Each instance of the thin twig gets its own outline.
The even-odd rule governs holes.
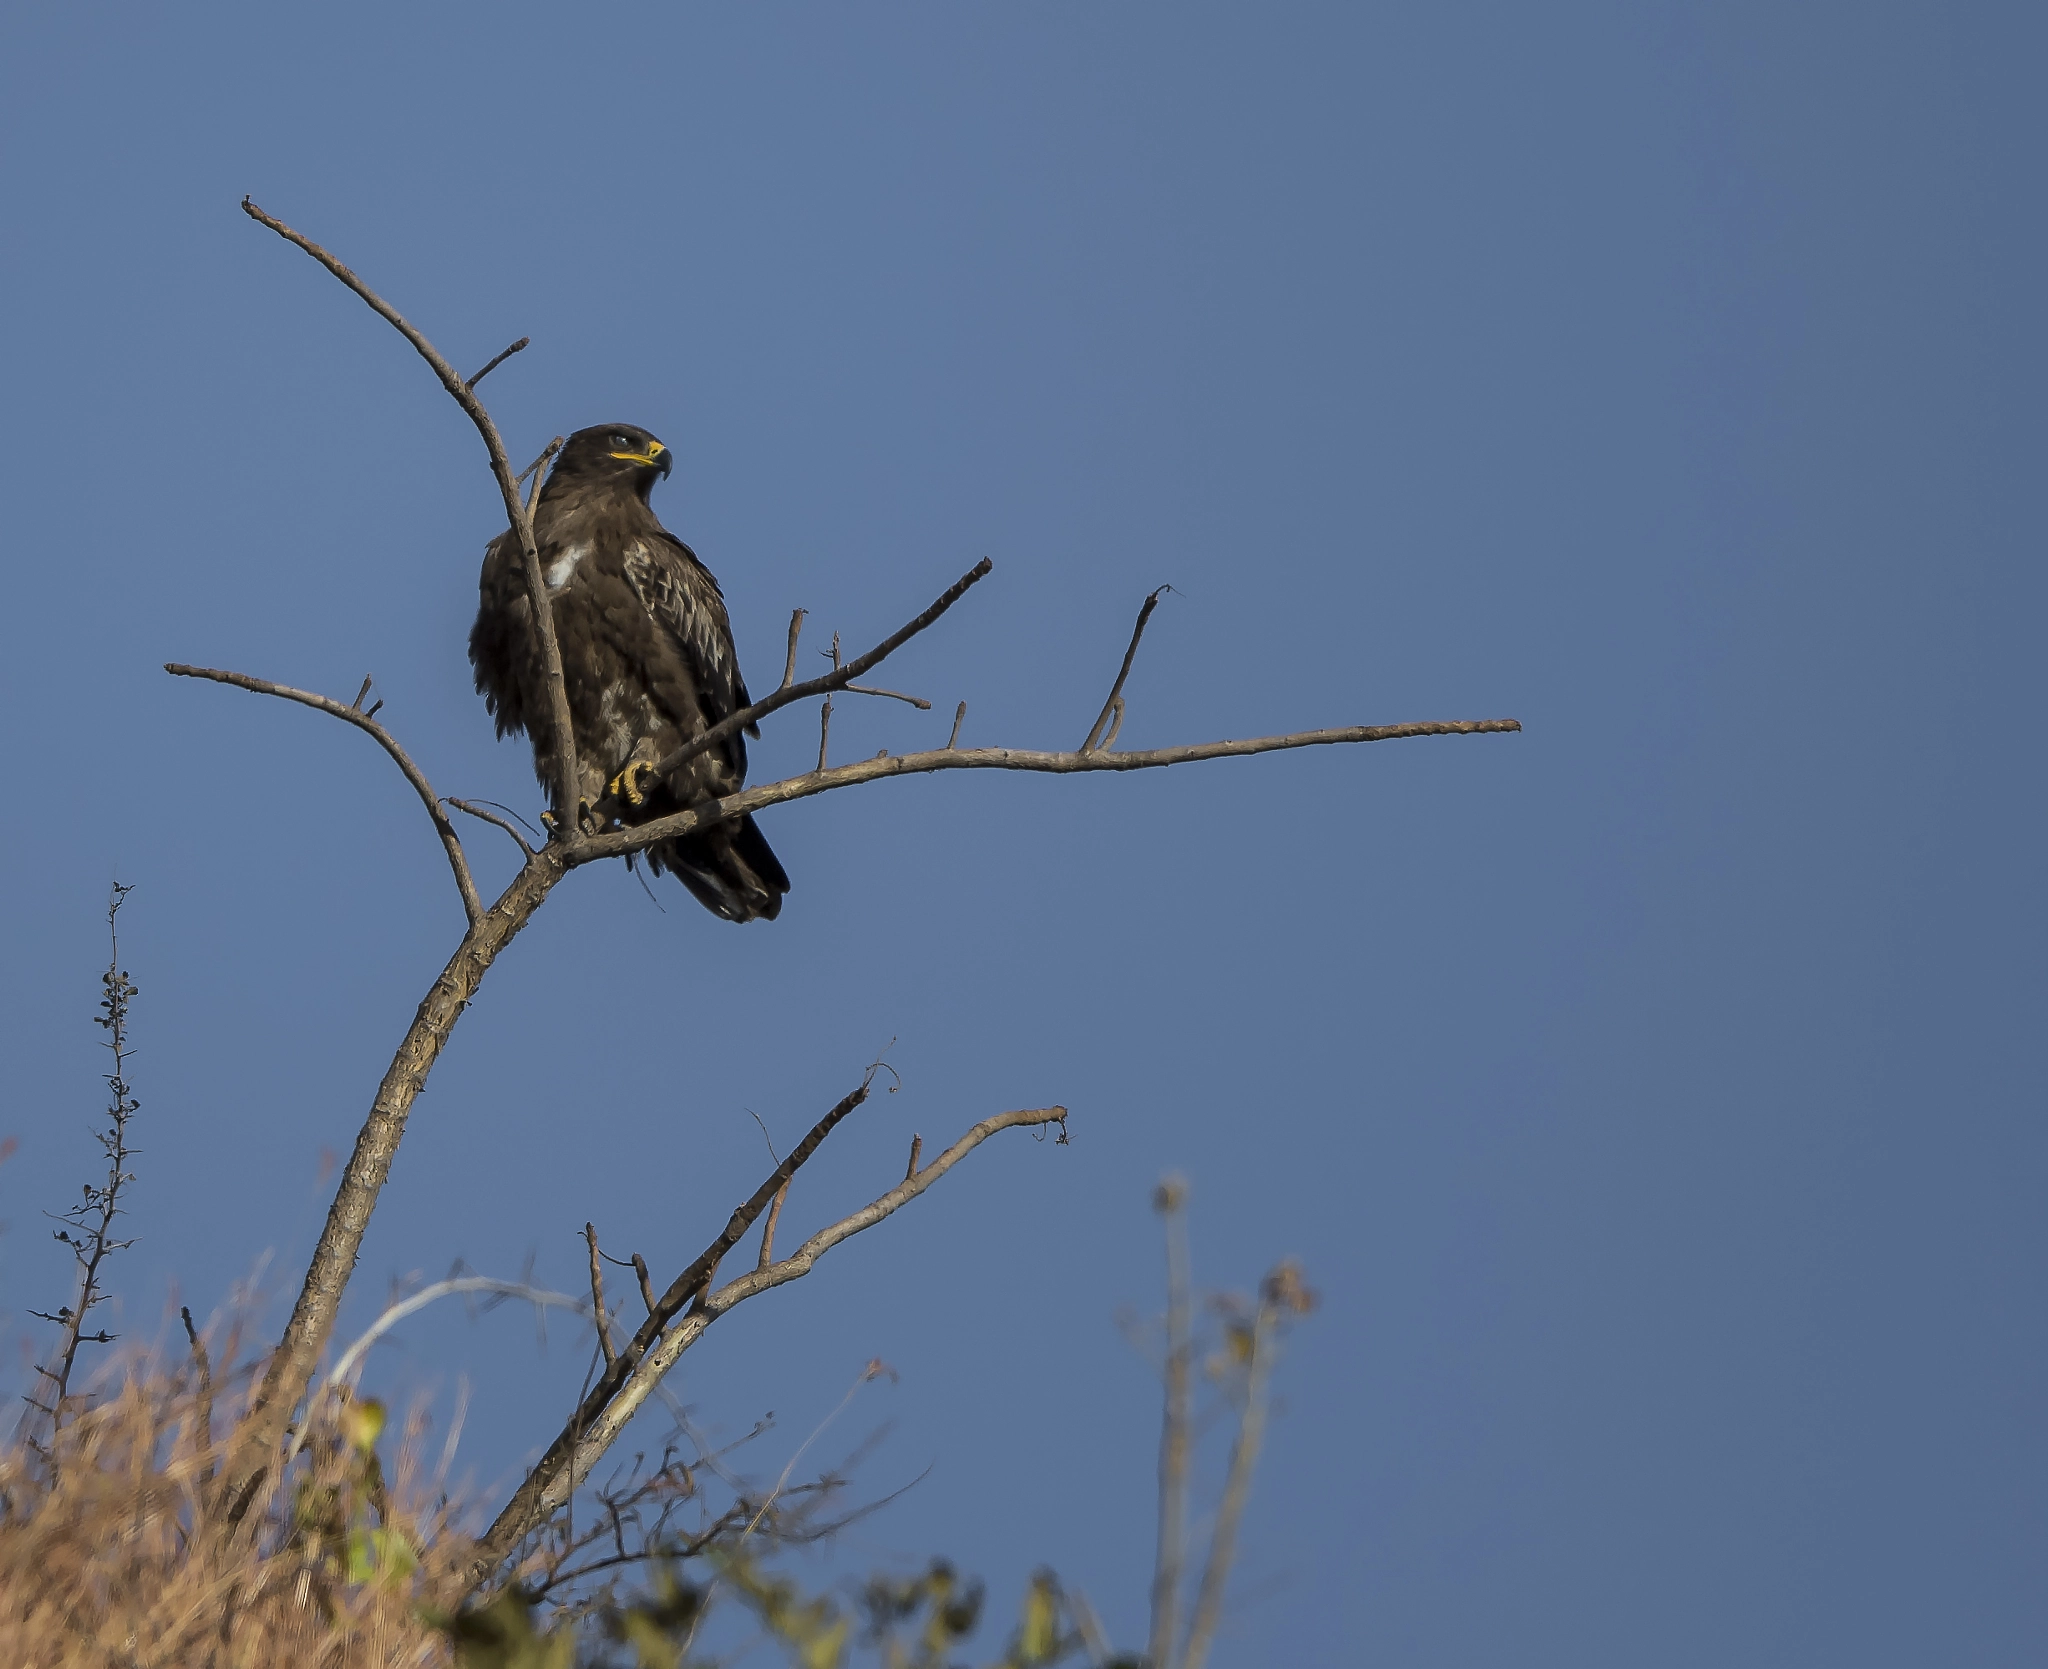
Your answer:
[[[817,773],[822,774],[827,768],[827,758],[829,739],[829,723],[833,708],[832,698],[828,695],[820,708],[820,736],[818,756]]]
[[[921,1152],[921,1135],[914,1133],[909,1152],[909,1157],[905,1175],[906,1180],[916,1175],[918,1169]]]
[[[534,513],[544,484],[543,468],[564,446],[564,437],[556,436],[518,479],[524,481],[530,474],[532,483],[524,501],[529,520]]]
[[[808,611],[800,607],[792,611],[788,634],[788,640],[785,670],[778,689],[785,690],[793,685],[798,645],[802,625]]]
[[[943,770],[1005,770],[1063,774],[1131,771],[1325,745],[1358,744],[1430,736],[1519,733],[1520,721],[1508,719],[1346,727],[1130,752],[1046,752],[1006,748],[944,749],[867,759],[755,787],[635,827],[588,836],[566,860],[575,866],[625,854],[767,807],[875,780]]]
[[[464,387],[472,392],[479,382],[502,363],[530,345],[530,337],[522,337],[502,351],[492,359],[479,371],[465,381]]]
[[[1082,753],[1093,752],[1099,745],[1107,747],[1107,742],[1097,742],[1105,725],[1110,720],[1113,709],[1119,709],[1121,691],[1130,672],[1144,631],[1161,595],[1172,587],[1163,585],[1149,594],[1141,607],[1128,648],[1109,696],[1081,748]],[[1120,729],[1121,716],[1119,711],[1117,723]]]
[[[517,826],[507,818],[460,798],[444,797],[444,803],[466,814],[502,829],[514,840],[525,859],[534,856],[534,849],[527,841]]]
[[[891,698],[905,703],[922,710],[930,710],[932,703],[928,700],[886,689],[857,685],[849,683],[841,687],[852,693]]]
[[[578,774],[574,733],[563,676],[560,652],[530,514],[522,500],[496,424],[470,388],[432,344],[340,260],[293,228],[265,213],[247,196],[241,203],[246,214],[309,254],[404,336],[466,413],[485,442],[508,517],[524,561],[529,602],[540,651],[558,767],[554,784],[560,817],[558,840],[574,845]]]
[[[598,1239],[593,1223],[586,1222],[584,1233],[588,1243],[590,1282],[599,1344],[608,1371],[616,1366],[617,1354],[609,1335],[609,1315],[604,1296],[602,1270]]]
[[[967,702],[963,699],[958,705],[953,725],[946,747],[949,751],[955,749],[967,709]]]
[[[1270,1297],[1261,1297],[1254,1320],[1245,1403],[1230,1456],[1224,1490],[1211,1535],[1208,1556],[1188,1630],[1181,1669],[1203,1669],[1220,1613],[1227,1576],[1234,1558],[1236,1536],[1260,1452],[1268,1403],[1267,1388],[1276,1347],[1278,1307]]]
[[[389,731],[367,713],[324,696],[235,672],[167,662],[164,670],[175,676],[208,680],[299,703],[341,719],[372,736],[400,768],[426,808],[444,848],[460,894],[467,921],[473,930],[482,918],[483,908],[457,833],[427,778]]]
[[[1146,1661],[1157,1669],[1175,1669],[1177,1614],[1187,1526],[1191,1344],[1191,1298],[1185,1218],[1186,1185],[1179,1177],[1167,1177],[1154,1193],[1155,1204],[1165,1223],[1168,1295],[1164,1406],[1159,1464],[1159,1502],[1156,1564],[1151,1596],[1151,1627]]]
[[[784,684],[770,695],[726,717],[668,755],[654,766],[657,775],[667,777],[683,764],[782,707],[814,695],[830,693],[870,670],[903,644],[933,624],[992,569],[992,563],[985,557],[923,612],[866,653],[841,666],[835,661],[835,671],[797,685],[786,680],[793,674],[796,621],[792,620],[792,648]]]
[[[635,1251],[630,1259],[635,1270],[639,1288],[648,1315],[652,1316],[656,1309],[656,1301],[652,1289],[649,1268],[644,1256]]]
[[[757,1268],[766,1268],[773,1260],[772,1253],[777,1224],[789,1190],[789,1183],[785,1182],[775,1195],[764,1222]]]

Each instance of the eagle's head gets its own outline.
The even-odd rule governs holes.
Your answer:
[[[626,424],[606,424],[580,430],[568,437],[554,467],[554,474],[596,483],[614,483],[630,487],[644,500],[648,496],[656,478],[669,475],[674,457],[667,447],[643,428]]]

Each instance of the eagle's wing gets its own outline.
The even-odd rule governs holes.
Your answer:
[[[691,674],[705,725],[715,724],[751,703],[739,667],[726,609],[717,582],[686,544],[664,530],[654,538],[639,540],[623,563],[626,578],[658,629],[680,655]],[[744,741],[736,734],[718,751],[741,780],[747,768]],[[747,732],[758,736],[758,727],[750,725]]]

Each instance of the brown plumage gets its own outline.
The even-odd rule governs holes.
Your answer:
[[[619,821],[633,826],[737,790],[744,782],[748,758],[739,734],[694,758],[664,783],[650,785],[638,771],[749,703],[719,585],[688,546],[662,527],[647,501],[655,479],[668,475],[673,455],[643,428],[615,423],[579,431],[567,440],[541,494],[533,520],[563,665],[584,801],[594,806],[612,792]],[[476,680],[502,736],[524,730],[533,742],[536,776],[553,793],[555,755],[552,728],[519,548],[509,528],[488,547],[480,580],[480,608],[468,645]],[[656,873],[672,872],[711,911],[733,922],[777,916],[788,878],[750,816],[649,848],[646,856]]]

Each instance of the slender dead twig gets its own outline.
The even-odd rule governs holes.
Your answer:
[[[906,1179],[915,1176],[918,1169],[921,1152],[921,1135],[914,1133],[909,1152],[909,1156],[906,1172]]]
[[[1234,1557],[1236,1538],[1260,1453],[1269,1406],[1268,1385],[1278,1351],[1280,1331],[1289,1316],[1305,1315],[1315,1302],[1294,1264],[1284,1263],[1263,1281],[1250,1335],[1245,1396],[1206,1561],[1181,1660],[1182,1669],[1203,1669],[1220,1614],[1225,1586]]]
[[[921,710],[930,710],[932,703],[928,700],[886,689],[848,683],[842,687],[850,693],[884,697],[903,702]]]
[[[808,611],[798,607],[792,611],[789,628],[785,669],[778,690],[788,690],[793,684],[798,645],[802,625]]]
[[[967,709],[967,702],[963,699],[958,705],[954,721],[946,746],[949,751],[956,747]]]
[[[534,856],[534,850],[517,826],[507,818],[460,798],[444,797],[444,803],[466,814],[502,829],[514,840],[525,859]]]
[[[820,708],[820,732],[817,773],[821,774],[826,771],[829,740],[829,725],[833,707],[832,698],[828,695]]]
[[[775,1195],[772,1201],[764,1223],[756,1268],[766,1268],[773,1260],[773,1244],[779,1218],[789,1190],[789,1183],[785,1182]]]
[[[617,1354],[609,1333],[609,1315],[604,1296],[602,1270],[598,1239],[593,1223],[586,1222],[584,1235],[588,1242],[590,1283],[599,1344],[608,1372],[616,1366]]]
[[[263,211],[247,196],[241,206],[249,216],[310,255],[405,337],[472,421],[486,445],[508,518],[523,557],[530,608],[541,656],[558,769],[554,785],[559,813],[557,839],[573,844],[578,776],[575,742],[557,638],[529,510],[521,497],[501,438],[493,420],[472,390],[420,331],[411,325],[348,267],[315,242]]]
[[[470,391],[493,370],[505,361],[530,345],[530,337],[523,336],[490,360],[482,369],[466,380],[464,386]]]
[[[625,854],[766,807],[872,781],[942,770],[1005,770],[1060,774],[1134,771],[1221,758],[1240,757],[1315,746],[1369,743],[1419,737],[1513,733],[1522,729],[1517,719],[1470,721],[1437,721],[1377,726],[1355,726],[1126,752],[1049,752],[1002,748],[966,749],[950,748],[900,755],[883,755],[755,787],[635,827],[589,836],[567,860],[575,866]]]
[[[470,928],[474,928],[482,918],[483,908],[458,835],[424,773],[389,731],[356,705],[344,704],[329,697],[235,672],[167,662],[164,670],[175,676],[208,680],[298,703],[334,716],[372,736],[398,766],[426,808],[447,856]]]
[[[636,1272],[639,1289],[648,1315],[652,1317],[656,1308],[656,1301],[652,1289],[649,1269],[645,1258],[636,1251],[631,1258],[632,1265]]]
[[[1155,1191],[1154,1202],[1165,1223],[1168,1293],[1164,1407],[1159,1464],[1159,1503],[1156,1562],[1151,1597],[1151,1624],[1147,1662],[1159,1669],[1175,1669],[1178,1605],[1187,1530],[1187,1482],[1190,1437],[1191,1287],[1185,1222],[1186,1184],[1180,1177],[1167,1177]]]
[[[1110,743],[1101,739],[1104,726],[1116,715],[1116,728],[1120,730],[1122,710],[1121,692],[1131,670],[1145,627],[1156,607],[1159,597],[1172,587],[1163,585],[1147,596],[1139,612],[1132,636],[1115,682],[1101,712],[1079,751],[1085,754]]]
[[[470,1568],[472,1584],[481,1584],[529,1534],[565,1504],[573,1477],[586,1477],[669,1370],[718,1318],[751,1297],[807,1275],[830,1249],[881,1221],[926,1190],[990,1136],[1008,1128],[1065,1124],[1066,1108],[1056,1107],[1006,1112],[981,1121],[925,1167],[865,1207],[817,1232],[787,1257],[743,1275],[701,1296],[679,1323],[665,1332],[645,1324],[620,1359],[630,1370],[616,1386],[597,1385],[479,1541]],[[742,1232],[743,1207],[718,1242],[678,1277],[669,1292],[698,1281]],[[765,1189],[780,1187],[784,1168],[794,1175],[794,1162],[826,1134],[824,1120],[748,1203],[756,1211],[768,1203]]]
[[[992,562],[985,557],[943,593],[931,606],[875,647],[841,666],[834,655],[834,671],[800,684],[788,682],[794,668],[796,634],[801,614],[792,620],[790,657],[783,684],[770,695],[734,713],[671,752],[654,766],[657,774],[666,778],[683,764],[784,706],[822,693],[827,695],[856,679],[941,618],[965,593],[992,571]]]

